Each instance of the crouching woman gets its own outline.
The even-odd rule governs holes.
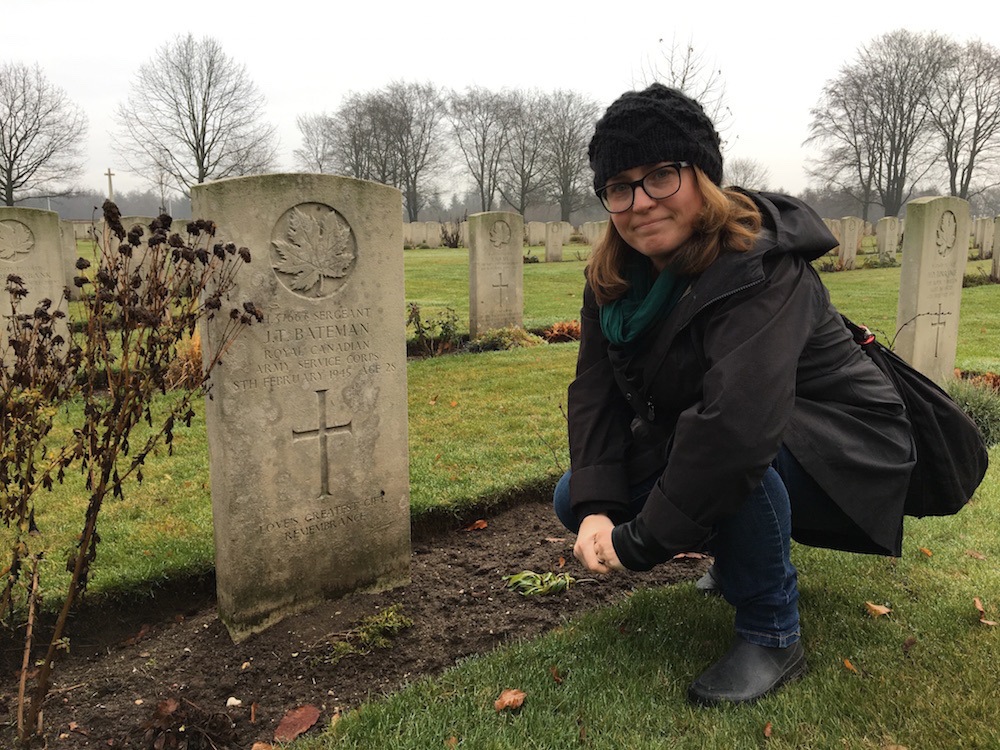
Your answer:
[[[629,91],[611,105],[597,125],[588,151],[597,195],[610,217],[607,233],[594,249],[586,271],[577,372],[567,395],[571,468],[555,489],[555,510],[561,521],[577,535],[574,553],[590,571],[647,570],[684,551],[705,550],[714,556],[711,579],[735,610],[735,636],[727,652],[690,685],[689,699],[703,705],[754,701],[804,673],[806,663],[800,635],[796,570],[790,558],[790,540],[856,552],[900,555],[904,498],[915,455],[909,424],[897,391],[854,342],[811,263],[838,244],[815,213],[798,200],[782,195],[721,188],[723,165],[719,136],[698,102],[656,83],[644,91]]]

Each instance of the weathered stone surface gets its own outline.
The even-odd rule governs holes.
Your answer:
[[[545,258],[546,262],[561,262],[563,254],[563,239],[565,231],[562,222],[549,222],[546,226],[545,249]]]
[[[470,333],[473,338],[486,330],[523,324],[523,220],[519,214],[508,212],[486,212],[469,215],[470,267],[469,275],[470,307]]]
[[[30,312],[43,299],[51,300],[54,308],[60,304],[66,284],[66,266],[63,237],[59,217],[56,212],[30,208],[0,207],[0,282],[4,282],[10,273],[22,278],[29,295],[18,305],[22,312]],[[4,318],[0,323],[0,341],[7,342],[7,322]]]
[[[321,600],[363,590],[379,590],[407,582],[409,575],[409,510],[406,379],[401,203],[400,192],[383,185],[327,175],[276,174],[223,180],[196,186],[192,191],[194,214],[217,222],[219,239],[250,248],[254,260],[241,270],[232,299],[254,301],[265,313],[265,322],[251,326],[228,351],[215,375],[207,406],[219,613],[237,641]],[[202,330],[207,354],[227,323],[222,314]]]
[[[860,217],[844,217],[841,221],[841,228],[839,256],[841,267],[846,270],[851,270],[855,268],[857,254],[860,248],[864,222]]]
[[[531,221],[527,223],[527,242],[529,246],[543,246],[546,240],[546,222],[536,221]]]
[[[879,260],[885,263],[892,263],[897,260],[900,232],[900,223],[897,217],[884,217],[876,223],[876,243]]]
[[[968,257],[969,219],[969,204],[962,199],[949,197],[911,200],[906,207],[906,232],[904,237],[897,318],[896,352],[931,379],[940,382],[952,377],[957,346],[962,284]]]

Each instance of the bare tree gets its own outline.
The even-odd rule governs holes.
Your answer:
[[[292,152],[297,166],[308,172],[314,172],[322,174],[333,173],[335,166],[335,151],[333,118],[326,113],[301,115],[296,118],[296,125],[302,136],[302,145]]]
[[[245,67],[226,55],[217,41],[209,36],[198,41],[189,33],[161,46],[150,61],[140,67],[126,103],[119,106],[116,112],[120,131],[116,140],[119,151],[133,170],[141,174],[164,170],[182,191],[210,179],[265,172],[272,168],[276,149],[275,128],[261,121],[264,99],[248,76]]]
[[[876,198],[888,216],[896,215],[932,166],[936,156],[928,107],[930,87],[940,74],[946,61],[947,44],[938,34],[918,34],[905,30],[897,30],[879,37],[859,51],[857,60],[844,68],[838,77],[826,85],[820,102],[811,112],[813,118],[808,141],[822,145],[823,152],[812,175],[835,185],[857,190],[866,214],[872,198]]]
[[[66,96],[63,90],[49,82],[38,65],[32,67],[11,61],[0,65],[0,191],[4,205],[13,206],[15,202],[37,197],[56,197],[71,192],[67,183],[79,176],[82,169],[81,145],[87,129],[86,116]]]
[[[330,139],[333,145],[335,168],[347,176],[375,181],[394,186],[399,185],[399,173],[398,154],[386,134],[388,115],[385,98],[380,92],[350,93],[338,109],[329,123],[331,130]]]
[[[511,95],[510,104],[513,111],[507,147],[501,156],[500,173],[498,188],[502,197],[514,210],[523,215],[531,202],[541,197],[543,193],[546,163],[545,156],[545,138],[547,103],[546,97],[537,91],[513,91]]]
[[[304,136],[304,146],[295,153],[299,161],[317,171],[337,171],[352,177],[380,182],[397,188],[402,192],[409,219],[413,222],[429,198],[428,181],[440,167],[443,149],[443,131],[446,106],[443,97],[434,85],[396,81],[376,91],[350,94],[332,116],[322,115],[299,118],[299,127]]]
[[[989,166],[995,165],[1000,154],[1000,53],[994,46],[973,40],[962,47],[951,42],[947,49],[947,63],[939,76],[932,82],[929,106],[930,121],[943,143],[944,159],[947,166],[950,194],[968,200],[973,192],[979,192],[998,183],[984,181],[974,188],[973,177],[984,173]]]
[[[767,190],[770,179],[769,170],[759,161],[747,158],[736,158],[725,161],[724,170],[724,182],[729,185],[734,185],[753,190]]]
[[[511,95],[505,92],[498,93],[474,85],[461,94],[454,92],[450,95],[449,112],[455,141],[477,188],[482,212],[492,209],[500,182],[500,166],[509,144],[514,110]]]
[[[416,221],[420,210],[427,202],[426,182],[439,168],[443,145],[443,123],[447,108],[444,97],[432,83],[406,83],[398,81],[389,84],[385,91],[389,116],[389,138],[396,148],[399,158],[399,179],[398,186],[402,192],[409,220]]]
[[[595,101],[577,92],[569,90],[557,90],[549,96],[544,137],[547,179],[550,197],[559,204],[561,220],[569,221],[571,213],[587,204],[593,197],[587,150],[601,108]]]
[[[810,135],[806,143],[822,143],[823,149],[822,156],[814,161],[809,173],[825,191],[848,196],[857,204],[863,217],[867,219],[871,205],[875,202],[873,183],[880,157],[877,144],[881,139],[870,134],[876,127],[863,97],[859,95],[863,85],[858,79],[857,71],[845,69],[838,78],[825,84],[820,104],[812,110],[813,119]]]
[[[671,38],[670,46],[663,51],[660,60],[647,64],[642,79],[644,86],[657,81],[683,92],[700,103],[723,138],[723,148],[726,144],[724,133],[731,126],[732,114],[726,100],[726,86],[722,71],[713,60],[707,59],[703,53],[696,48],[691,36],[684,45],[677,42],[676,35]],[[659,38],[659,43],[663,44],[664,40]]]

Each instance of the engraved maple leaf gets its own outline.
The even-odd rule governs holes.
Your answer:
[[[505,221],[497,221],[492,225],[490,232],[490,241],[496,248],[506,244],[510,241],[512,233],[510,226]]]
[[[30,230],[24,225],[18,222],[10,221],[2,221],[0,225],[0,260],[8,261],[14,259],[17,254],[23,254],[29,252],[33,245],[33,239]]]
[[[273,265],[276,270],[294,277],[289,286],[296,291],[308,291],[321,282],[323,277],[342,278],[348,270],[355,257],[350,242],[350,227],[332,211],[319,218],[309,215],[295,207],[289,217],[287,237],[271,242],[281,261]]]

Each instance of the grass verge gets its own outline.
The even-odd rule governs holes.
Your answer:
[[[342,718],[322,736],[295,743],[297,750],[381,748],[388,750],[465,747],[487,750],[538,748],[849,748],[880,750],[891,748],[1000,748],[1000,732],[996,720],[996,687],[1000,673],[1000,627],[981,624],[974,600],[979,596],[989,616],[1000,621],[1000,534],[1000,450],[992,450],[993,468],[972,504],[952,518],[908,519],[904,557],[897,559],[858,555],[796,546],[792,553],[800,574],[802,625],[811,670],[803,680],[751,706],[699,709],[686,703],[688,682],[725,651],[731,636],[732,610],[723,600],[701,596],[690,584],[637,593],[619,605],[590,614],[545,637],[467,660],[438,679],[421,681],[387,699],[369,703]],[[521,689],[528,695],[520,710],[496,712],[493,704],[503,689]],[[891,607],[890,614],[874,618],[867,612],[866,601]]]

